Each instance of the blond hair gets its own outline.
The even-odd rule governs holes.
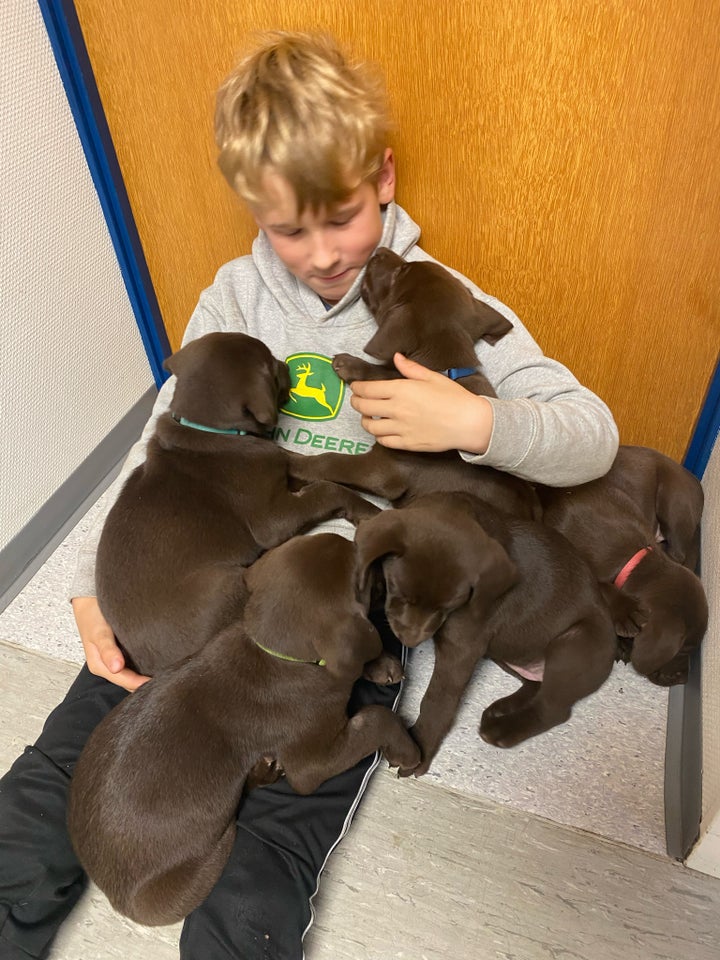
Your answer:
[[[299,213],[308,205],[314,210],[343,201],[364,181],[374,181],[383,164],[390,124],[382,78],[367,64],[349,63],[332,38],[326,35],[275,31],[262,34],[257,47],[244,57],[218,89],[215,118],[215,138],[219,149],[218,164],[229,184],[250,206],[261,206],[265,198],[262,183],[265,172],[278,174],[289,182],[296,196]]]

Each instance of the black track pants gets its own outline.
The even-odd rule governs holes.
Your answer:
[[[239,809],[237,839],[225,871],[205,902],[185,920],[180,943],[181,960],[302,960],[302,939],[312,920],[311,900],[327,857],[346,830],[378,759],[374,756],[322,785],[315,793],[304,798],[293,793],[284,779],[250,793]],[[86,878],[71,848],[66,827],[67,790],[75,763],[94,726],[127,694],[121,688],[94,676],[84,666],[63,702],[51,713],[35,746],[27,748],[0,782],[0,960],[23,960],[47,957],[52,939],[84,889]],[[351,711],[371,702],[394,706],[399,693],[398,685],[383,688],[362,680],[356,684]],[[377,623],[387,648],[399,653],[399,646],[384,623]]]

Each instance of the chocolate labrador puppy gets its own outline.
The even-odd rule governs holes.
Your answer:
[[[278,762],[294,790],[303,795],[380,748],[391,765],[411,770],[420,760],[419,750],[396,715],[384,706],[365,706],[348,719],[347,707],[353,684],[368,663],[381,655],[382,640],[367,617],[370,589],[358,584],[355,544],[336,534],[299,536],[269,551],[236,579],[245,593],[244,619],[222,630],[196,654],[163,671],[119,704],[95,729],[76,766],[70,789],[69,830],[79,861],[118,911],[146,925],[168,924],[182,919],[207,896],[225,865],[236,833],[236,812],[249,772],[266,762],[269,782]]]
[[[343,381],[390,379],[402,377],[392,364],[393,355],[398,351],[429,368],[447,374],[477,395],[495,396],[495,392],[479,368],[474,344],[481,338],[493,345],[513,328],[510,322],[486,303],[475,299],[463,283],[441,265],[428,261],[407,262],[387,248],[380,248],[369,260],[360,292],[378,324],[378,331],[365,346],[366,352],[382,362],[373,364],[348,354],[337,354],[332,365]],[[366,453],[354,456],[332,453],[318,454],[293,463],[291,471],[303,480],[326,479],[385,497],[399,507],[414,496],[440,490],[463,490],[478,495],[511,514],[537,520],[540,509],[531,484],[510,474],[467,463],[454,451],[427,453],[399,451],[376,444]]]
[[[566,536],[591,566],[602,585],[615,615],[617,634],[628,641],[621,644],[621,659],[629,660],[636,670],[656,684],[666,686],[687,681],[690,652],[699,646],[707,626],[708,608],[703,586],[695,571],[699,560],[703,489],[697,478],[675,461],[653,449],[622,445],[607,476],[570,489],[537,488],[543,507],[543,521]]]
[[[406,261],[388,248],[379,248],[368,262],[360,293],[377,323],[378,331],[365,346],[366,353],[380,361],[380,366],[368,363],[348,354],[340,354],[333,365],[342,379],[392,379],[401,377],[393,364],[393,356],[397,351],[433,370],[445,372],[475,394],[490,396],[496,395],[487,378],[479,371],[475,345],[480,338],[493,345],[513,328],[509,320],[486,303],[475,298],[467,287],[444,267],[431,261]]]
[[[353,492],[322,480],[291,493],[288,466],[293,457],[267,438],[266,433],[277,421],[277,408],[287,399],[290,383],[288,370],[258,339],[239,333],[211,333],[187,344],[164,363],[177,379],[171,410],[159,417],[144,462],[131,474],[108,515],[99,544],[97,560],[97,588],[100,607],[134,668],[149,675],[193,652],[237,616],[244,590],[241,572],[268,549],[332,516],[342,516],[354,522],[377,512],[377,508]]]
[[[489,657],[510,668],[524,683],[517,691],[487,707],[482,716],[479,735],[490,744],[508,748],[569,719],[573,704],[597,690],[610,674],[617,649],[612,620],[593,572],[563,536],[537,522],[512,518],[472,495],[438,493],[419,497],[403,509],[387,511],[358,525],[356,539],[361,575],[370,576],[379,562],[386,587],[386,612],[391,629],[405,645],[413,647],[435,635],[435,665],[415,723],[410,732],[422,750],[422,762],[413,770],[417,776],[425,773],[454,720],[458,704],[479,659]]]

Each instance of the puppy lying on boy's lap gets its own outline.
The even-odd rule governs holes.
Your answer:
[[[592,567],[614,612],[617,632],[621,639],[621,659],[629,660],[637,672],[664,686],[687,682],[690,653],[698,647],[707,628],[708,610],[704,587],[695,572],[699,559],[703,490],[697,478],[675,461],[652,448],[621,446],[608,475],[578,487],[559,489],[538,485],[537,490],[543,506],[543,522],[564,534]]]
[[[337,354],[332,364],[343,381],[390,379],[402,377],[392,364],[392,358],[397,351],[432,370],[446,372],[469,390],[478,395],[495,396],[493,388],[478,367],[475,345],[481,338],[493,345],[513,328],[509,321],[485,302],[475,299],[465,285],[441,265],[428,261],[407,262],[387,248],[379,248],[369,261],[360,292],[378,324],[378,331],[365,346],[365,352],[381,361],[377,365],[347,354]],[[383,496],[399,507],[416,495],[450,489],[463,490],[480,496],[508,513],[533,519],[539,516],[539,505],[531,485],[518,477],[488,467],[466,463],[455,450],[437,453],[394,450],[376,443],[368,452],[350,457],[344,454],[326,453],[292,462],[291,473],[303,480],[325,479]]]
[[[266,437],[277,421],[279,406],[287,400],[290,383],[288,369],[259,340],[241,333],[216,332],[191,341],[164,363],[177,379],[171,410],[160,417],[148,445],[145,460],[129,477],[107,517],[98,548],[96,572],[97,596],[103,613],[135,669],[149,675],[195,651],[238,615],[243,593],[241,570],[255,561],[262,552],[331,517],[339,516],[355,522],[377,512],[377,508],[354,492],[322,480],[291,493],[288,465],[293,457]]]
[[[193,656],[163,671],[118,705],[93,732],[77,764],[70,788],[69,832],[80,862],[117,910],[145,925],[169,924],[185,917],[206,897],[222,871],[233,844],[237,809],[249,773],[268,783],[282,770],[294,791],[305,795],[377,750],[382,750],[391,766],[413,769],[421,755],[400,719],[386,706],[365,706],[348,719],[347,710],[353,684],[364,672],[366,663],[382,661],[382,639],[368,618],[371,585],[358,583],[355,545],[341,536],[328,533],[297,537],[269,551],[239,577],[245,600],[243,619],[224,629]]]
[[[359,524],[356,535],[360,567],[367,577],[380,564],[386,591],[386,615],[393,631],[405,645],[413,647],[435,635],[435,665],[415,723],[410,732],[422,750],[422,763],[410,772],[425,773],[454,720],[460,699],[480,658],[488,657],[510,667],[523,684],[516,692],[485,708],[479,732],[488,743],[503,747],[513,746],[569,719],[573,704],[598,689],[610,674],[615,657],[617,635],[594,573],[566,539],[539,523],[512,518],[470,494],[452,492],[419,496],[402,509],[385,512]]]

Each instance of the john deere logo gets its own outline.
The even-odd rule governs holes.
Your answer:
[[[342,402],[345,386],[333,369],[329,358],[314,354],[296,354],[286,359],[291,378],[290,398],[280,410],[284,413],[303,420],[328,420],[336,418]]]

